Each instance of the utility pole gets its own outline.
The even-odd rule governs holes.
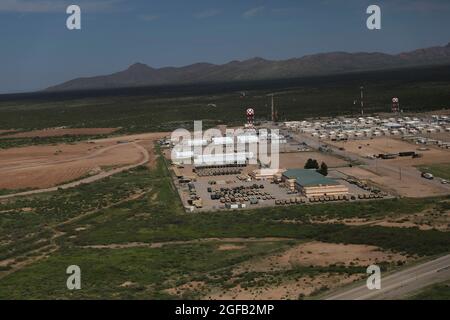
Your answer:
[[[364,87],[362,86],[360,87],[361,93],[361,115],[364,116]]]
[[[274,95],[272,92],[271,97],[271,117],[273,123],[275,121],[274,106]]]

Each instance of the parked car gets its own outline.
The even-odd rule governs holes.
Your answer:
[[[421,175],[423,178],[431,180],[434,179],[434,176],[430,173],[423,172]]]

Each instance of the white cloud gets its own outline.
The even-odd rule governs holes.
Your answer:
[[[194,17],[199,19],[213,17],[219,15],[221,12],[221,10],[215,9],[207,9],[209,10],[202,11],[195,14],[194,13]]]
[[[265,7],[264,6],[260,6],[258,7],[252,8],[243,13],[243,17],[248,18],[254,17],[261,14],[265,9]]]
[[[109,11],[113,9],[115,4],[124,1],[122,0],[97,0],[89,1],[85,0],[81,1],[53,0],[0,0],[0,12],[34,13],[48,13],[61,12],[65,13],[67,7],[72,4],[76,4],[80,6],[82,10],[100,12]]]

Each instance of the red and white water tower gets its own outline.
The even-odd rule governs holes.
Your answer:
[[[254,123],[255,112],[253,108],[249,108],[246,110],[247,126],[252,127],[253,127]]]
[[[400,111],[399,104],[399,98],[395,97],[393,98],[392,99],[392,112],[394,113],[398,113]]]

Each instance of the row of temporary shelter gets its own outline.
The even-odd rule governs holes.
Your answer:
[[[318,121],[314,122],[302,121],[293,121],[285,123],[285,127],[303,133],[307,134],[320,139],[329,140],[343,140],[382,136],[397,135],[401,136],[410,135],[427,134],[446,132],[450,132],[450,125],[443,122],[438,122],[434,120],[427,121],[416,118],[411,118],[407,117],[395,119],[396,118],[382,119],[371,117],[352,119],[337,119],[329,121]]]
[[[246,164],[248,160],[254,159],[254,153],[250,152],[236,152],[226,153],[204,154],[196,154],[192,151],[174,151],[172,155],[172,162],[176,164],[192,164],[196,167],[200,167],[220,165],[229,165],[234,164],[239,165]]]

